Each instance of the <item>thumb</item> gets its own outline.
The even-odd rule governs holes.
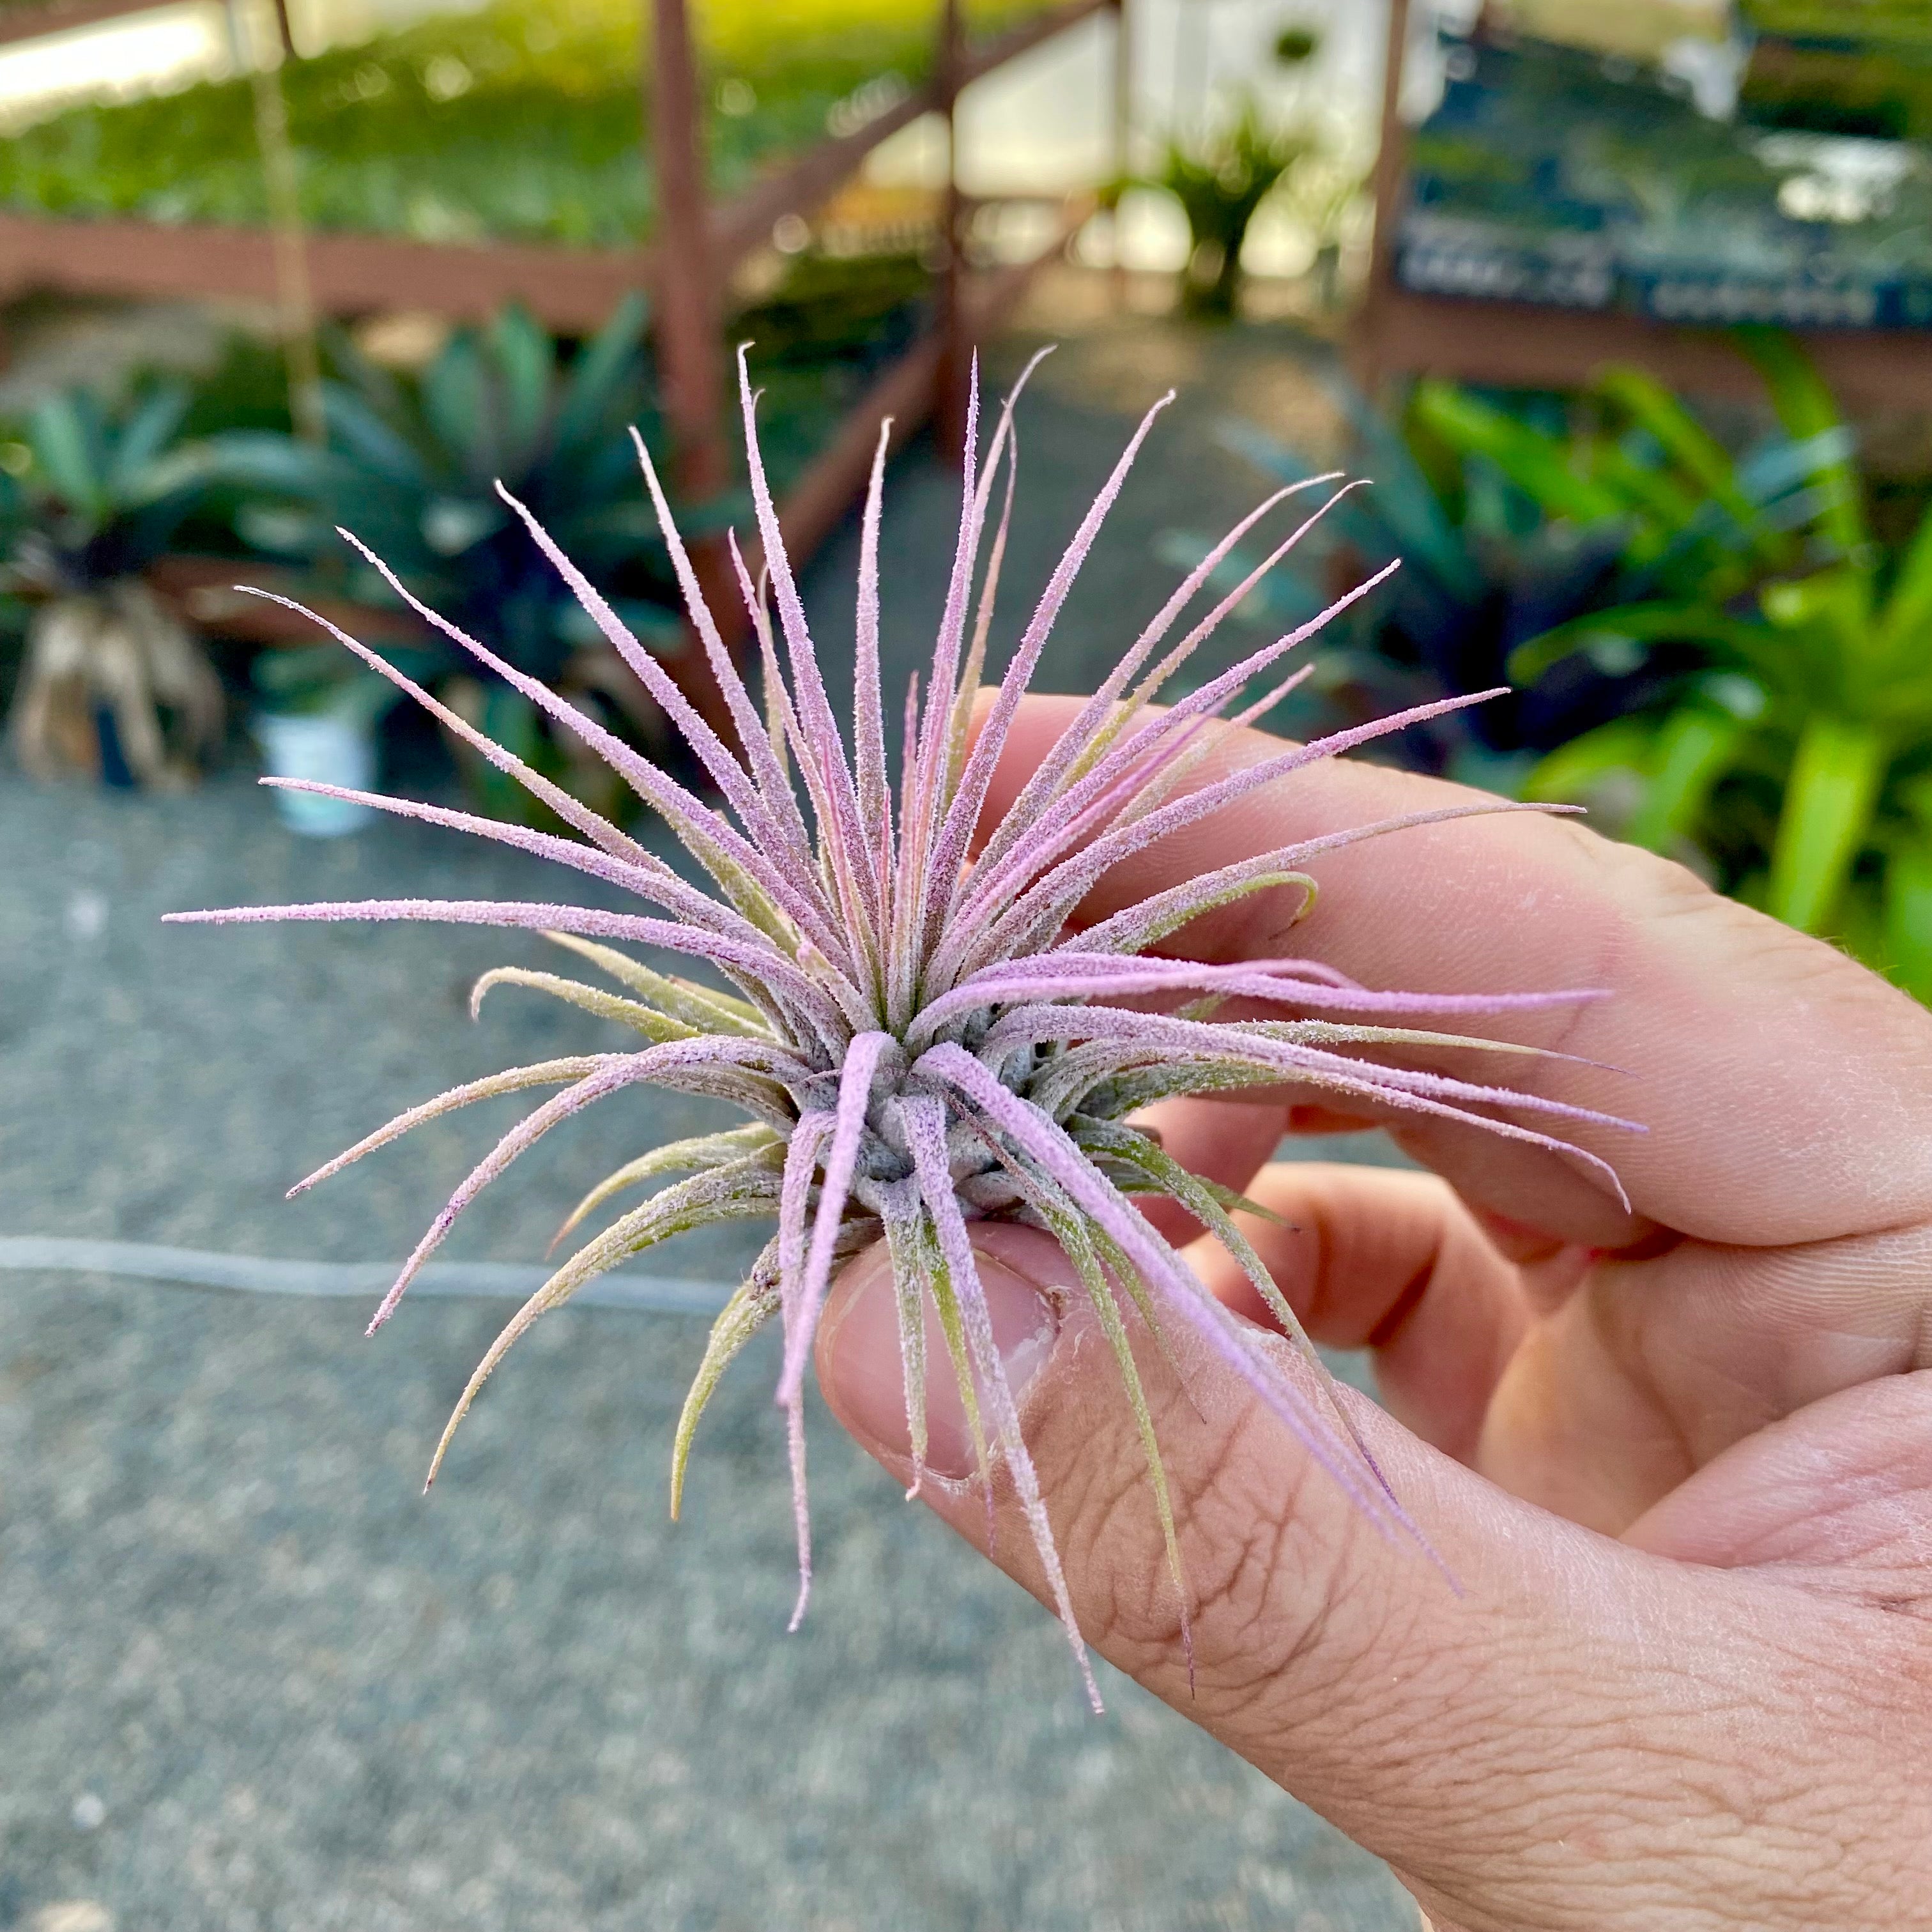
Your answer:
[[[1061,1250],[1036,1230],[988,1222],[974,1230],[982,1283],[1083,1634],[1100,1653],[1396,1867],[1446,1932],[1448,1928],[1655,1928],[1660,1891],[1696,1886],[1708,1862],[1714,1898],[1735,1894],[1739,1833],[1772,1802],[1750,1787],[1804,1731],[1802,1683],[1780,1691],[1792,1616],[1832,1615],[1810,1598],[1742,1572],[1706,1571],[1646,1555],[1523,1503],[1419,1442],[1352,1390],[1336,1393],[1391,1485],[1443,1561],[1370,1522],[1220,1358],[1185,1334],[1136,1337],[1136,1353],[1172,1489],[1192,1615],[1192,1676],[1139,1436],[1113,1354]],[[830,1406],[860,1443],[903,1482],[910,1468],[906,1404],[890,1262],[875,1248],[848,1267],[828,1304],[817,1348],[820,1379]],[[1043,1600],[1048,1587],[1010,1484],[996,1467],[992,1530],[944,1347],[928,1347],[927,1506]]]

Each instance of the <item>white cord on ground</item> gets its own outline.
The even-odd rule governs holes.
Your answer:
[[[280,1260],[151,1244],[82,1238],[0,1235],[0,1270],[53,1271],[105,1275],[206,1288],[283,1294],[380,1298],[396,1277],[399,1263],[339,1263]],[[587,1283],[572,1299],[578,1303],[649,1312],[713,1316],[722,1309],[731,1289],[711,1282],[619,1270]],[[524,1300],[548,1279],[551,1270],[539,1266],[484,1262],[446,1262],[428,1263],[411,1286],[410,1295]]]

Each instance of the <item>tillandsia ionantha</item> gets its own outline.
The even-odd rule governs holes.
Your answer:
[[[898,1301],[914,1486],[924,1481],[928,1316],[955,1376],[985,1483],[996,1454],[1023,1510],[1090,1696],[1098,1698],[976,1269],[973,1223],[1018,1219],[1062,1244],[1112,1347],[1138,1427],[1186,1634],[1187,1597],[1171,1502],[1132,1342],[1186,1324],[1259,1394],[1334,1480],[1385,1530],[1420,1537],[1349,1427],[1289,1304],[1233,1219],[1242,1198],[1186,1171],[1136,1116],[1160,1099],[1294,1083],[1349,1101],[1465,1122],[1548,1148],[1567,1144],[1506,1114],[1613,1124],[1561,1100],[1367,1058],[1375,1049],[1536,1049],[1390,1024],[1388,1016],[1496,1014],[1594,997],[1586,991],[1448,995],[1370,990],[1306,958],[1208,965],[1153,950],[1204,912],[1270,890],[1314,897],[1307,861],[1358,839],[1466,813],[1530,808],[1481,800],[1290,844],[1214,870],[1078,928],[1072,916],[1118,861],[1292,772],[1468,702],[1454,698],[1295,746],[1228,775],[1201,769],[1222,730],[1259,718],[1307,672],[1246,694],[1334,611],[1259,649],[1163,710],[1154,701],[1264,574],[1340,496],[1334,491],[1246,578],[1169,643],[1217,566],[1264,514],[1333,475],[1276,490],[1199,562],[1076,716],[996,825],[983,826],[991,778],[1057,616],[1166,399],[1148,413],[1070,541],[997,683],[984,678],[988,627],[1013,506],[1015,385],[980,459],[976,379],[968,416],[958,539],[929,674],[908,690],[898,783],[890,782],[881,682],[879,559],[886,439],[882,433],[862,512],[850,746],[836,716],[766,487],[742,351],[740,394],[764,580],[728,544],[762,660],[762,712],[720,637],[641,437],[637,453],[694,626],[728,708],[736,746],[716,732],[520,503],[508,506],[685,737],[716,796],[709,800],[424,605],[365,550],[422,616],[607,760],[713,883],[709,892],[478,731],[352,638],[335,637],[529,790],[579,836],[572,838],[411,801],[298,785],[520,848],[634,894],[653,914],[534,904],[388,899],[178,914],[188,921],[422,920],[535,929],[607,974],[622,993],[518,966],[478,981],[538,989],[638,1032],[645,1045],[520,1066],[446,1092],[388,1122],[298,1185],[311,1186],[423,1122],[494,1095],[557,1087],[472,1170],[418,1244],[370,1324],[380,1328],[465,1206],[539,1137],[603,1096],[644,1082],[734,1102],[749,1124],[643,1153],[591,1190],[565,1232],[624,1192],[683,1171],[585,1244],[520,1308],[478,1365],[434,1452],[431,1480],[477,1391],[518,1337],[592,1277],[681,1231],[752,1216],[777,1228],[716,1322],[680,1420],[673,1454],[673,1514],[698,1415],[728,1365],[764,1323],[778,1317],[801,1577],[793,1628],[810,1593],[802,1405],[814,1331],[839,1264],[873,1242],[886,1244]],[[1226,1245],[1313,1373],[1291,1372],[1257,1330],[1222,1306],[1134,1202],[1169,1196]],[[668,975],[618,950],[611,940],[708,960],[734,991]],[[1277,1017],[1216,1018],[1228,1000]]]

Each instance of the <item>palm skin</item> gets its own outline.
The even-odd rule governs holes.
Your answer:
[[[1007,1272],[1008,1325],[1042,1360],[1026,1396],[1027,1427],[1085,1630],[1099,1650],[1396,1865],[1442,1932],[1932,1925],[1932,1015],[1832,949],[1711,893],[1681,869],[1563,820],[1467,820],[1370,842],[1324,863],[1316,909],[1291,936],[1264,901],[1201,920],[1169,944],[1211,960],[1304,951],[1370,984],[1449,990],[1595,986],[1603,1001],[1524,1021],[1509,1036],[1582,1058],[1511,1066],[1519,1084],[1642,1121],[1642,1136],[1578,1135],[1622,1176],[1629,1208],[1562,1156],[1426,1120],[1393,1128],[1427,1174],[1268,1162],[1282,1132],[1348,1126],[1299,1094],[1168,1103],[1159,1118],[1170,1152],[1280,1215],[1245,1228],[1317,1340],[1372,1347],[1388,1414],[1360,1405],[1356,1423],[1454,1580],[1370,1532],[1273,1423],[1188,1351],[1142,1357],[1177,1492],[1195,1610],[1191,1678],[1129,1424],[1077,1318],[1052,1291],[1071,1279],[1045,1236],[1009,1227],[977,1244]],[[1120,867],[1085,910],[1093,916],[1174,879],[1298,836],[1446,802],[1439,783],[1360,765],[1299,772]],[[835,1412],[888,1468],[904,1468],[896,1360],[870,1343],[892,1312],[870,1256],[842,1281],[819,1345],[820,1378]],[[1011,796],[1066,718],[1067,700],[1038,699],[1016,735],[990,808]],[[1202,1240],[1190,1258],[1224,1300],[1260,1319],[1254,1294],[1217,1245]],[[984,1502],[964,1483],[928,1486],[928,1503],[984,1549]],[[994,1559],[1037,1590],[1024,1536],[1003,1524]],[[1277,747],[1254,733],[1228,734],[1215,758],[1244,764]]]

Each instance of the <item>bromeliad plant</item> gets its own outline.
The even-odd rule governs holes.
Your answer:
[[[219,742],[224,712],[222,688],[199,643],[156,596],[144,576],[207,494],[219,465],[212,445],[182,434],[193,399],[185,384],[146,382],[111,406],[80,388],[44,398],[4,451],[8,467],[0,490],[0,601],[23,612],[25,658],[8,719],[8,736],[24,768],[40,777],[74,771],[150,785],[181,784],[192,777],[196,757]]]
[[[974,848],[994,769],[1057,616],[1161,405],[1145,418],[1059,562],[998,685],[982,683],[988,626],[1013,498],[1011,399],[978,468],[973,399],[958,542],[928,681],[909,692],[900,780],[891,784],[880,671],[879,567],[884,439],[874,460],[862,526],[852,742],[842,734],[781,537],[743,388],[751,488],[778,623],[740,558],[738,580],[761,644],[767,722],[760,718],[705,604],[641,437],[637,452],[689,610],[730,708],[738,747],[716,735],[529,511],[505,499],[593,620],[675,720],[718,795],[713,805],[426,605],[422,617],[604,757],[676,836],[716,888],[704,892],[347,636],[335,634],[564,820],[572,838],[412,802],[298,786],[500,841],[632,893],[656,911],[622,912],[547,904],[400,900],[242,908],[173,915],[191,921],[420,920],[541,931],[611,977],[622,993],[512,966],[478,982],[537,988],[635,1030],[646,1044],[516,1068],[446,1092],[386,1124],[300,1184],[310,1186],[421,1123],[494,1095],[557,1087],[469,1174],[411,1256],[370,1324],[381,1325],[466,1205],[538,1138],[604,1096],[644,1082],[724,1099],[750,1116],[748,1125],[641,1154],[591,1191],[566,1230],[626,1191],[686,1170],[582,1246],[518,1312],[478,1365],[434,1453],[431,1480],[477,1391],[518,1337],[595,1276],[681,1231],[740,1218],[776,1219],[777,1230],[716,1323],[676,1436],[673,1513],[698,1418],[726,1366],[764,1323],[780,1321],[802,1612],[811,1579],[802,1425],[806,1364],[835,1269],[865,1245],[885,1242],[897,1287],[914,1490],[924,1480],[926,1318],[934,1316],[988,1478],[996,1448],[1030,1526],[1058,1612],[1087,1670],[1052,1533],[994,1340],[971,1240],[976,1220],[1023,1220],[1062,1242],[1114,1352],[1138,1424],[1186,1628],[1186,1592],[1162,1460],[1136,1362],[1133,1330],[1192,1330],[1259,1394],[1349,1495],[1384,1527],[1412,1528],[1333,1403],[1289,1305],[1232,1217],[1240,1198],[1186,1172],[1133,1116],[1159,1098],[1291,1082],[1552,1148],[1547,1126],[1608,1118],[1552,1099],[1366,1055],[1528,1048],[1390,1024],[1391,1015],[1516,1012],[1592,996],[1567,992],[1445,995],[1372,991],[1307,959],[1208,965],[1153,952],[1199,914],[1267,890],[1313,896],[1306,862],[1363,837],[1470,812],[1537,809],[1489,799],[1288,844],[1156,893],[1077,932],[1069,920],[1098,880],[1120,860],[1283,776],[1473,699],[1454,698],[1280,753],[1231,776],[1202,772],[1222,718],[1255,718],[1303,673],[1243,700],[1322,620],[1280,637],[1164,712],[1151,704],[1242,595],[1239,586],[1172,644],[1168,638],[1223,554],[1300,485],[1276,491],[1176,592],[1060,737],[982,847]],[[1142,1194],[1171,1196],[1238,1257],[1308,1367],[1304,1375],[1216,1301],[1133,1204]],[[726,992],[640,964],[610,941],[707,959],[731,985]],[[982,578],[979,563],[1003,461],[1005,490]],[[1216,1018],[1228,1000],[1260,1003],[1267,1018]]]
[[[1574,404],[1526,397],[1510,408],[1442,380],[1418,382],[1393,424],[1346,380],[1330,392],[1376,484],[1341,506],[1292,568],[1276,574],[1240,616],[1278,625],[1321,608],[1326,577],[1405,560],[1390,601],[1358,615],[1356,650],[1329,656],[1332,670],[1381,700],[1487,686],[1508,675],[1517,688],[1504,702],[1432,728],[1433,751],[1456,776],[1513,782],[1533,758],[1669,694],[1696,658],[1682,647],[1740,596],[1797,563],[1828,496],[1820,478],[1846,453],[1845,431],[1784,428],[1735,459],[1670,392],[1640,369],[1610,368]],[[1287,479],[1308,472],[1306,458],[1249,423],[1231,419],[1221,440],[1265,474]],[[1204,535],[1164,532],[1162,549],[1178,563],[1190,563],[1210,546]],[[1222,567],[1232,582],[1250,561],[1238,552]],[[1632,613],[1627,626],[1600,621],[1612,609]]]
[[[1634,712],[1555,751],[1528,776],[1529,796],[1576,800],[1624,788],[1632,794],[1623,836],[1659,850],[1700,851],[1724,884],[1802,930],[1831,933],[1924,1000],[1932,995],[1932,510],[1892,547],[1875,536],[1852,438],[1829,389],[1797,344],[1771,334],[1748,339],[1803,476],[1793,530],[1763,533],[1767,561],[1746,596],[1657,594],[1592,611],[1522,646],[1510,661],[1512,676],[1532,682],[1586,652],[1623,648],[1660,670]]]
[[[490,628],[514,668],[610,716],[629,710],[640,731],[656,728],[656,714],[574,600],[535,552],[494,487],[506,480],[585,567],[598,574],[629,632],[664,649],[682,645],[672,581],[651,518],[624,490],[632,460],[628,424],[654,424],[657,399],[642,299],[632,298],[573,358],[520,307],[506,308],[486,326],[458,331],[419,374],[400,375],[380,367],[338,333],[328,340],[332,379],[322,387],[327,446],[317,448],[288,436],[244,432],[220,440],[227,466],[260,493],[237,516],[240,534],[261,551],[302,562],[319,584],[376,604],[395,602],[386,574],[346,564],[334,530],[350,518],[411,595],[435,603],[464,629]],[[600,761],[574,760],[575,740],[546,731],[543,714],[512,686],[453,651],[429,680],[454,709],[530,764],[605,809],[615,808],[614,779]],[[489,766],[466,760],[464,775],[493,814],[525,816],[533,801]]]

